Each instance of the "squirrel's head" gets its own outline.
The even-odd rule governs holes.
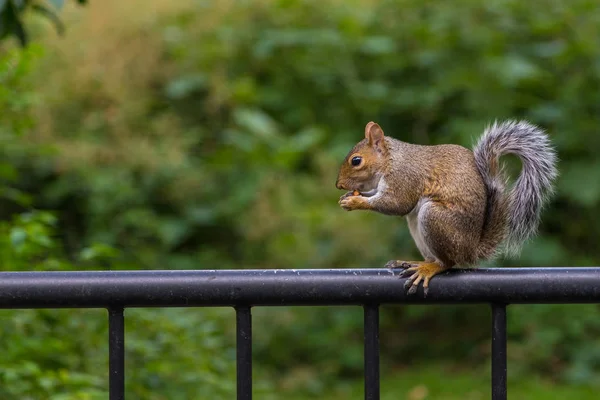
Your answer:
[[[380,126],[374,122],[369,122],[365,128],[365,138],[355,145],[353,149],[349,152],[341,166],[336,183],[336,188],[353,191],[356,190],[364,194],[375,190],[384,171],[388,162],[388,150],[385,141],[384,133]]]

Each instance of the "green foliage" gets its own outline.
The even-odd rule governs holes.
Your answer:
[[[32,127],[32,120],[29,113],[33,100],[31,85],[26,79],[40,52],[38,47],[32,47],[23,51],[12,50],[7,52],[0,57],[0,110],[0,149],[2,149],[2,158],[0,158],[0,200],[5,199],[15,204],[23,206],[29,204],[31,199],[22,191],[10,184],[18,180],[18,174],[14,165],[8,161],[5,155],[12,152],[16,152],[14,141],[15,136],[20,134]]]
[[[381,381],[381,400],[405,399],[412,400],[424,400],[428,399],[445,400],[488,400],[491,396],[489,373],[485,368],[476,368],[464,369],[439,363],[434,365],[412,365],[408,368],[394,371]],[[509,398],[536,400],[558,400],[573,398],[584,400],[591,400],[597,398],[597,388],[587,385],[570,384],[566,385],[558,385],[539,376],[531,375],[513,377],[508,381]],[[339,399],[358,400],[364,398],[364,389],[361,382],[340,384],[337,388],[319,397],[320,400],[334,400]],[[290,400],[303,400],[308,398],[301,394],[296,395],[292,393],[285,397]]]
[[[199,311],[188,309],[156,310],[126,310],[126,364],[128,397],[151,400],[200,398],[227,399],[235,397],[235,355],[230,326],[234,316],[232,310],[208,309]],[[13,310],[0,312],[2,323],[0,338],[5,345],[0,363],[0,397],[8,399],[41,399],[66,400],[107,398],[108,360],[106,311],[96,310]],[[268,398],[266,390],[270,388],[264,385],[259,374],[256,393],[262,398]]]
[[[23,14],[29,10],[42,15],[53,23],[59,33],[63,33],[64,27],[57,14],[64,4],[64,0],[0,0],[0,39],[4,39],[10,35],[16,36],[22,46],[26,46],[29,41],[29,35],[26,29],[23,19]],[[88,0],[75,0],[80,4],[86,4]]]
[[[156,399],[185,399],[206,396],[216,399],[233,398],[235,391],[235,359],[230,324],[234,317],[233,312],[219,309],[211,309],[195,312],[185,309],[163,310],[132,310],[127,310],[127,351],[128,391],[133,398]],[[106,316],[98,311],[76,310],[1,311],[0,341],[6,344],[0,364],[0,398],[69,400],[106,398],[107,376]],[[116,256],[115,250],[99,244],[83,249],[75,266],[65,258],[55,235],[56,218],[48,212],[30,212],[17,215],[13,221],[0,222],[0,265],[15,270],[69,270],[89,268],[97,269],[99,264]],[[265,387],[259,380],[257,393],[261,394]]]
[[[19,163],[48,156],[47,146],[22,146],[18,139],[35,127],[31,109],[35,99],[30,72],[40,54],[38,45],[21,51],[10,50],[0,57],[0,135],[2,154],[0,162],[0,200],[1,204],[0,235],[0,269],[13,271],[94,269],[118,266],[120,251],[106,244],[93,242],[74,251],[67,251],[55,212],[33,208],[39,194],[23,183],[32,171],[17,171]],[[108,366],[106,314],[95,310],[2,310],[0,314],[0,341],[4,344],[0,364],[0,399],[94,400],[107,398]],[[225,400],[234,396],[235,387],[233,342],[229,327],[233,315],[222,310],[205,310],[191,314],[189,310],[128,310],[127,347],[128,395],[134,398],[153,399],[183,399],[203,397]],[[258,381],[257,394],[262,396],[265,386]]]
[[[519,259],[494,261],[502,265],[594,265],[600,258],[600,225],[593,223],[600,215],[600,165],[596,160],[599,91],[600,7],[592,0],[520,2],[512,0],[436,2],[276,0],[254,1],[154,2],[165,14],[151,17],[143,5],[123,10],[117,0],[89,6],[88,19],[72,26],[60,43],[47,38],[43,55],[37,47],[5,54],[0,66],[0,136],[3,154],[0,165],[1,266],[6,269],[162,268],[324,268],[380,266],[390,258],[418,256],[404,223],[382,215],[344,212],[336,205],[339,193],[334,186],[338,166],[348,149],[361,138],[365,122],[377,120],[388,134],[417,144],[456,143],[470,146],[486,124],[495,119],[526,118],[546,128],[559,151],[561,176],[553,203],[544,212],[540,237],[528,244]],[[186,398],[204,397],[231,398],[232,358],[231,315],[219,310],[130,310],[128,317],[128,371],[134,371],[127,390],[138,399]],[[255,357],[261,386],[267,373],[278,385],[262,387],[261,398],[281,390],[322,398],[339,379],[361,377],[362,322],[359,308],[255,309]],[[103,396],[105,319],[87,312],[42,311],[7,316],[5,343],[18,343],[6,359],[8,398],[45,398],[58,391]],[[520,376],[542,373],[558,382],[596,382],[599,376],[600,351],[595,344],[600,314],[597,305],[514,306],[509,307],[511,371]],[[489,358],[489,309],[484,306],[387,307],[382,314],[383,363],[391,369],[445,360],[475,370]],[[27,315],[27,331],[18,331],[19,315]],[[49,363],[59,348],[64,359]],[[100,36],[96,27],[110,24]],[[59,371],[69,371],[66,382]]]

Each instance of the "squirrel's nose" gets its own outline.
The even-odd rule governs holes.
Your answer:
[[[336,183],[336,188],[341,190],[344,189],[343,185],[338,181],[340,180],[337,180]]]

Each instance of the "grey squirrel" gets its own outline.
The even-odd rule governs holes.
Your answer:
[[[503,249],[516,254],[523,242],[536,233],[543,205],[553,190],[553,182],[557,176],[557,157],[548,137],[540,128],[524,121],[507,121],[493,124],[486,129],[472,151],[462,146],[450,144],[429,146],[411,144],[386,136],[378,124],[370,121],[365,128],[365,138],[355,145],[341,165],[336,183],[336,188],[350,191],[340,197],[339,204],[345,210],[371,210],[388,215],[407,216],[410,232],[425,261],[391,260],[385,266],[389,268],[404,268],[403,276],[409,276],[404,287],[413,295],[422,281],[425,296],[432,277],[457,265],[469,265],[495,256],[503,243]],[[499,163],[499,157],[511,153],[516,155],[522,160],[522,171],[511,191],[507,191],[507,178]]]

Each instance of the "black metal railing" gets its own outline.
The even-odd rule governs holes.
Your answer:
[[[492,311],[492,400],[507,399],[506,308],[509,304],[577,303],[600,303],[600,267],[589,268],[501,268],[451,271],[433,279],[427,297],[423,297],[422,291],[412,296],[406,295],[403,286],[405,279],[398,278],[397,273],[386,269],[293,270],[223,270],[167,271],[21,272],[0,272],[0,308],[107,308],[109,318],[109,386],[110,400],[124,400],[125,375],[124,364],[125,344],[124,309],[134,307],[172,307],[225,306],[234,307],[236,312],[237,346],[237,399],[248,400],[252,399],[252,329],[251,306],[331,305],[361,305],[364,310],[364,359],[365,399],[374,400],[380,397],[379,374],[379,306],[383,304],[460,304],[489,303]]]

